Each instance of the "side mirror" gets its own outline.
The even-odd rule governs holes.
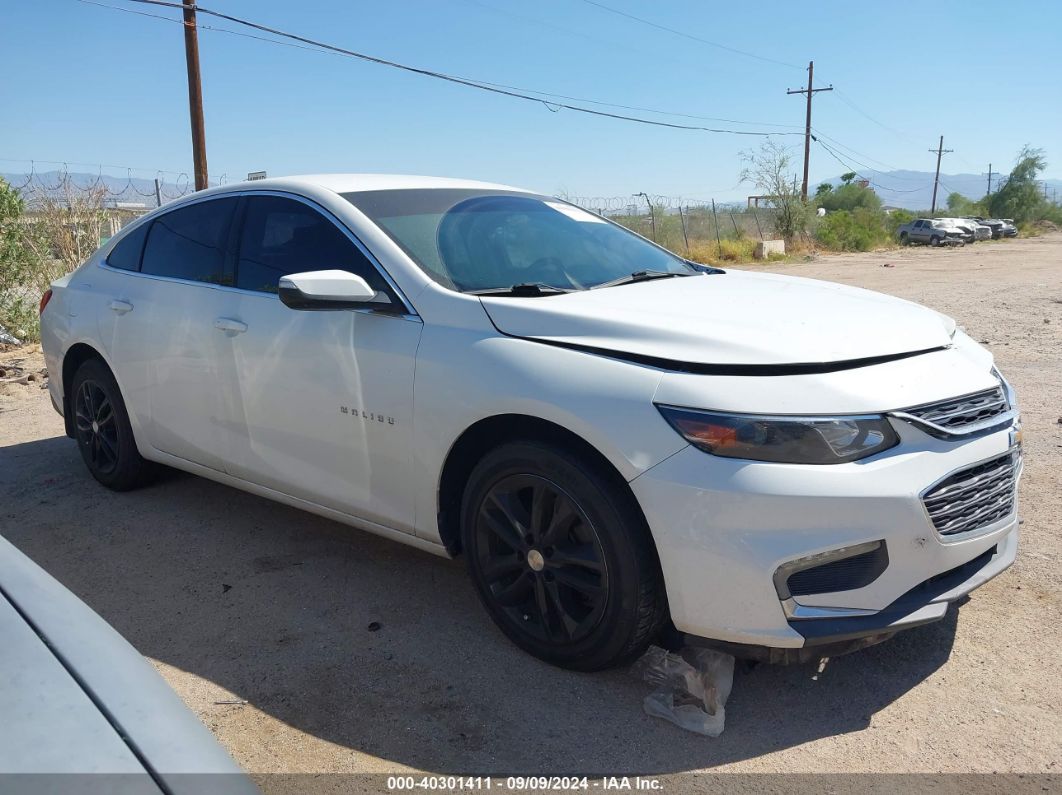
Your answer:
[[[341,270],[325,270],[292,274],[282,277],[279,282],[279,298],[287,307],[299,310],[337,310],[363,308],[370,304],[389,304],[390,300],[385,294],[374,291],[362,277]]]

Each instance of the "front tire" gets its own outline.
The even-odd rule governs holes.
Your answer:
[[[615,666],[640,655],[665,622],[667,611],[662,577],[647,527],[633,498],[594,461],[542,442],[524,441],[505,444],[488,453],[474,469],[466,485],[461,512],[462,541],[468,568],[482,602],[499,628],[519,647],[552,665],[589,672]]]
[[[930,245],[934,247],[939,247],[941,244],[941,239],[937,236],[932,236],[930,240]]]
[[[101,360],[93,359],[83,363],[76,372],[71,384],[70,408],[74,413],[75,438],[85,464],[94,478],[107,488],[117,491],[126,491],[145,483],[154,472],[154,466],[142,458],[138,452],[126,408],[118,386],[111,372]]]

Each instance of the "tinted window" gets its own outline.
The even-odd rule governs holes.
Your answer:
[[[662,248],[605,219],[563,201],[515,192],[463,189],[412,189],[357,192],[341,194],[385,231],[432,278],[446,286],[464,291],[503,288],[522,283],[540,283],[567,290],[586,289],[645,270],[688,275],[696,273],[686,262]]]
[[[232,286],[231,264],[228,260],[228,240],[232,218],[239,199],[225,198],[201,202],[166,213],[154,221],[148,234],[141,269],[143,273]]]
[[[121,239],[107,257],[106,261],[111,267],[134,271],[139,270],[141,257],[147,232],[150,224],[142,224]]]
[[[376,290],[389,292],[379,272],[361,251],[333,222],[311,207],[296,200],[272,196],[260,196],[247,198],[237,264],[237,288],[267,292],[277,292],[279,279],[288,274],[321,270],[343,270],[361,276]]]

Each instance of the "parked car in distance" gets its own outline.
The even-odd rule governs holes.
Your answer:
[[[10,543],[0,538],[0,686],[0,780],[6,780],[11,792],[59,792],[214,793],[257,794],[258,789],[163,680],[154,667],[98,615]]]
[[[517,646],[556,665],[589,671],[626,662],[662,635],[782,662],[839,653],[943,616],[949,604],[1011,565],[1018,545],[1016,490],[1021,465],[1018,406],[988,352],[943,315],[914,303],[833,283],[695,265],[608,220],[561,200],[484,182],[379,175],[327,175],[254,181],[202,191],[159,208],[128,226],[43,297],[41,323],[51,396],[93,477],[112,490],[133,489],[163,463],[441,555],[463,555],[480,599],[496,624]],[[930,226],[925,235],[951,236],[947,227]]]
[[[1005,237],[1017,237],[1018,231],[1011,220],[1003,219],[995,219],[978,217],[973,219],[989,227],[991,230],[993,239],[999,239]]]
[[[972,235],[968,231],[955,226],[946,219],[923,219],[914,220],[898,227],[897,232],[901,244],[906,245],[918,243],[936,246],[945,245],[963,245],[967,237]]]
[[[966,218],[942,218],[938,220],[950,223],[954,226],[967,232],[969,234],[963,239],[968,243],[972,243],[976,241],[990,239],[992,232],[991,228],[974,220]]]

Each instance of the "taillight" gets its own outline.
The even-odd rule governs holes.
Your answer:
[[[53,292],[51,289],[47,289],[43,294],[40,300],[39,307],[39,314],[42,315],[46,307],[52,298]]]

